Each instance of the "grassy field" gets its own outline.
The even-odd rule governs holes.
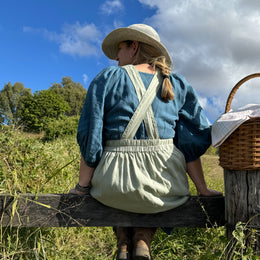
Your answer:
[[[77,182],[80,153],[74,136],[70,136],[50,142],[44,142],[39,135],[27,134],[7,128],[1,128],[0,133],[0,192],[14,194],[19,193],[67,193]],[[0,259],[11,259],[28,260],[37,259],[60,260],[73,259],[77,260],[96,259],[116,259],[116,241],[111,227],[99,228],[93,227],[71,228],[0,228]],[[202,259],[224,259],[224,251],[227,245],[224,226],[213,228],[176,228],[171,236],[158,229],[152,247],[152,253],[155,260],[184,259],[191,260]],[[223,176],[222,168],[218,166],[218,157],[212,148],[202,158],[203,166],[208,186],[213,189],[224,191]],[[250,248],[244,249],[245,242],[243,230],[243,224],[236,229],[234,253],[233,259],[259,259],[252,252]],[[194,185],[190,183],[191,194],[196,194]]]

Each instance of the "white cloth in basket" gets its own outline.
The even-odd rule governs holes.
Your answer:
[[[213,147],[217,147],[221,145],[239,126],[248,120],[252,118],[260,117],[260,104],[249,104],[245,106],[235,110],[232,110],[232,109],[228,112],[223,114],[213,123],[212,128],[212,145]]]

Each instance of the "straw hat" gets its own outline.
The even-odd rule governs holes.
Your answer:
[[[168,52],[165,46],[161,43],[160,38],[157,32],[150,26],[143,24],[134,24],[127,27],[117,29],[108,34],[104,40],[102,44],[102,49],[104,53],[108,58],[112,59],[116,59],[118,51],[118,46],[120,42],[130,40],[134,40],[148,44],[156,48],[160,53],[160,55],[165,56],[167,64],[172,65],[172,61]]]

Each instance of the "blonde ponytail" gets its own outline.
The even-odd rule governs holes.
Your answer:
[[[166,101],[167,102],[174,99],[174,94],[172,89],[172,85],[169,79],[169,76],[171,71],[169,67],[167,66],[165,57],[161,57],[163,56],[155,58],[153,64],[152,64],[154,68],[158,68],[161,71],[163,79],[163,82],[161,95],[162,99]]]
[[[164,78],[162,87],[162,91],[161,95],[162,99],[168,102],[170,100],[174,100],[174,94],[172,90],[172,85],[169,79],[169,77],[165,78]]]

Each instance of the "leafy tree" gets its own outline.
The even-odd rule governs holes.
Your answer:
[[[19,112],[20,121],[26,130],[31,131],[38,132],[45,129],[48,124],[48,122],[54,119],[58,120],[68,112],[70,111],[70,107],[67,102],[63,98],[63,97],[51,90],[43,90],[41,91],[36,91],[33,96],[29,96],[23,99],[23,105]]]
[[[10,82],[7,84],[5,84],[3,89],[1,90],[0,95],[0,123],[5,123],[8,125],[12,125],[18,123],[19,119],[18,116],[18,112],[22,105],[22,100],[24,97],[28,97],[32,96],[31,91],[30,89],[26,88],[25,88],[23,84],[19,82],[16,82],[13,86]]]
[[[67,76],[68,77],[63,77],[62,80],[61,84],[57,83],[52,84],[52,85],[49,90],[52,90],[63,97],[64,99],[69,105],[71,109],[69,113],[66,113],[66,115],[71,116],[76,116],[80,114],[83,107],[87,91],[84,88],[82,84],[72,81],[71,77]]]

